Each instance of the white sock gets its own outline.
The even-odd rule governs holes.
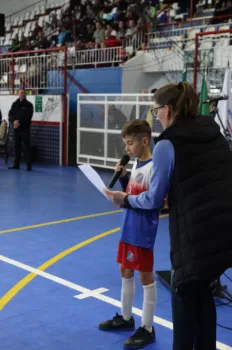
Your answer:
[[[123,318],[128,321],[132,316],[132,310],[133,300],[135,293],[135,282],[134,277],[127,279],[122,277],[122,282],[121,299],[121,303],[122,305],[121,310]]]
[[[143,286],[144,290],[143,306],[142,313],[142,326],[146,328],[149,332],[152,332],[152,327],[154,314],[156,306],[157,296],[156,286],[156,282],[153,282],[155,283],[149,285]]]

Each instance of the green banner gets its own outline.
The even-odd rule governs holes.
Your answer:
[[[35,96],[35,112],[38,113],[42,113],[43,111],[43,100],[42,96]]]

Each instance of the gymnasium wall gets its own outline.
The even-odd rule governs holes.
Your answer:
[[[57,164],[61,164],[61,155],[62,133],[61,123],[63,112],[63,100],[61,95],[27,95],[27,100],[33,104],[34,108],[34,112],[31,129],[32,143],[34,154],[37,160],[50,163]],[[0,107],[3,119],[8,120],[8,114],[13,102],[17,99],[17,95],[0,95]],[[9,132],[8,150],[10,155],[14,155],[14,131],[12,127],[10,127]]]

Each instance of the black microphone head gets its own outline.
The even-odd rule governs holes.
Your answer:
[[[120,163],[123,167],[124,166],[130,161],[130,159],[129,155],[126,154],[121,158]]]

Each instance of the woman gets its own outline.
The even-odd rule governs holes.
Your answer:
[[[149,191],[136,196],[120,192],[105,191],[108,197],[118,206],[147,209],[160,209],[164,199],[168,194],[170,216],[169,221],[172,267],[174,271],[172,286],[172,303],[174,334],[173,350],[216,350],[216,312],[211,285],[227,268],[232,267],[232,154],[225,138],[220,132],[220,128],[211,117],[198,115],[199,98],[189,83],[167,84],[155,92],[154,97],[153,115],[161,122],[164,130],[160,136],[153,152],[153,171]]]

